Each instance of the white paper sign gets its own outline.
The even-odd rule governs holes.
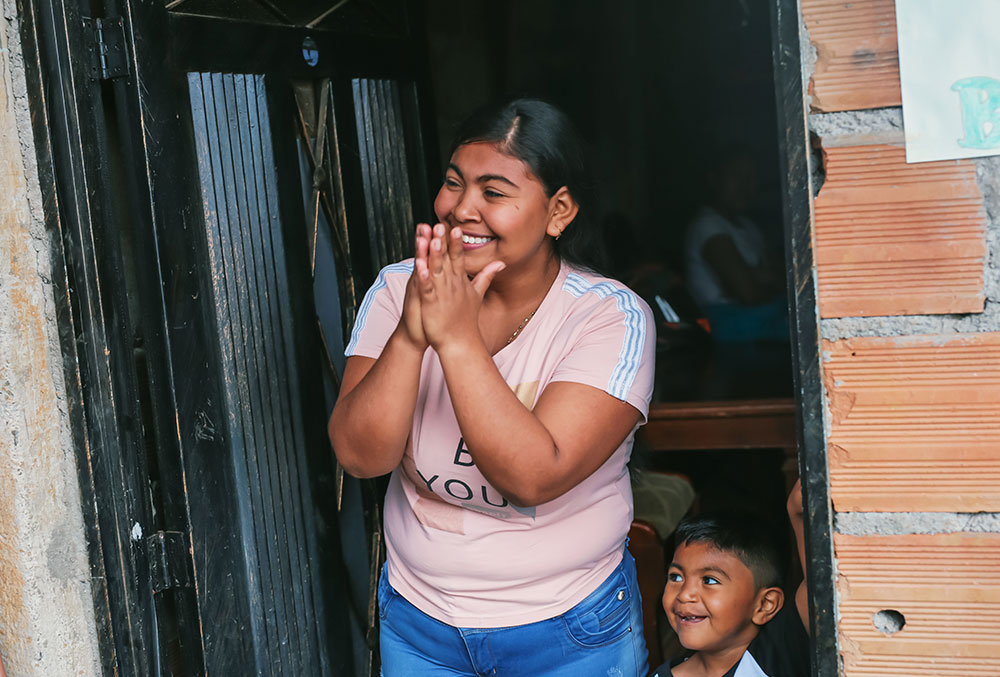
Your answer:
[[[1000,155],[1000,0],[896,0],[896,12],[907,162],[914,162],[995,155]]]

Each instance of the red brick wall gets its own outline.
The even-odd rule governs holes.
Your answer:
[[[981,313],[987,300],[984,288],[987,212],[977,179],[977,160],[906,164],[900,129],[875,125],[880,111],[861,111],[901,105],[894,0],[800,0],[803,21],[817,56],[809,87],[812,128],[850,130],[818,137],[825,177],[813,204],[817,293],[822,327],[836,327],[822,343],[831,501],[839,524],[852,524],[850,533],[834,533],[838,602],[838,639],[845,676],[1000,676],[1000,533],[986,533],[915,533],[936,520],[932,513],[961,517],[980,511],[1000,513],[1000,331],[923,336],[921,321],[906,316]],[[897,631],[879,629],[881,612],[898,612],[906,623]]]

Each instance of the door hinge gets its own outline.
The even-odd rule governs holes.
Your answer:
[[[124,26],[121,17],[85,19],[84,24],[91,30],[93,50],[93,56],[91,68],[91,74],[95,79],[106,80],[127,76],[129,73]]]
[[[159,531],[150,535],[147,539],[147,544],[149,560],[149,568],[153,591],[157,593],[171,588],[192,587],[190,557],[187,534],[183,532],[173,531]]]

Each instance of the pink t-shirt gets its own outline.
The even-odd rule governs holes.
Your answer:
[[[438,357],[430,348],[423,358],[413,426],[401,465],[393,472],[386,495],[384,512],[389,582],[404,598],[432,617],[457,627],[499,627],[525,624],[557,616],[576,605],[600,585],[621,561],[624,543],[632,518],[632,499],[627,464],[633,441],[634,431],[596,472],[561,497],[533,508],[512,505],[480,474],[463,442]],[[531,409],[546,386],[553,381],[570,381],[595,387],[631,404],[646,417],[653,386],[655,340],[653,320],[648,306],[623,284],[564,264],[537,312],[518,337],[493,357],[496,367],[521,401]],[[407,279],[413,268],[412,259],[385,267],[363,300],[346,354],[377,358],[399,321]]]

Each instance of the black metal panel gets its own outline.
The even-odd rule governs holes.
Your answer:
[[[312,505],[303,440],[304,434],[296,358],[293,346],[291,304],[263,76],[193,72],[189,77],[194,131],[202,186],[220,346],[222,351],[226,402],[230,420],[232,470],[236,476],[236,502],[243,528],[245,565],[251,588],[252,623],[258,672],[277,675],[320,674],[330,671],[320,647],[323,619],[317,612],[319,592],[312,524]]]
[[[313,277],[313,295],[333,384],[338,390],[344,361],[343,350],[349,337],[348,328],[354,325],[357,300],[341,162],[341,151],[336,113],[338,107],[329,78],[316,81],[300,81],[293,84],[298,125],[294,137],[305,211],[306,235],[309,246],[309,267]],[[331,301],[335,309],[331,315]],[[335,330],[329,331],[333,323]]]
[[[338,474],[326,430],[329,411],[324,392],[324,380],[330,385],[334,394],[339,386],[339,370],[329,357],[320,319],[343,308],[344,317],[354,318],[353,280],[337,264],[329,272],[340,279],[320,287],[318,252],[314,264],[310,246],[315,234],[299,200],[310,181],[294,169],[301,159],[297,136],[300,132],[302,109],[296,105],[292,87],[280,80],[267,78],[269,105],[281,208],[291,301],[290,311],[297,323],[293,333],[298,364],[304,365],[299,374],[302,390],[301,400],[303,419],[310,422],[305,427],[309,485],[313,499],[312,510],[305,513],[307,529],[315,534],[316,549],[313,571],[318,571],[324,611],[326,655],[333,675],[357,676],[351,641],[350,599],[348,594],[349,574],[342,556],[343,545],[338,520],[340,508]],[[334,219],[341,236],[346,225],[343,221],[342,189],[338,185],[335,155],[328,155]],[[332,257],[329,227],[324,235],[326,256]],[[336,129],[329,129],[326,137],[334,146],[337,136]],[[337,293],[338,288],[345,288],[349,293],[341,298]],[[331,342],[344,344],[334,336]],[[303,239],[303,223],[308,236]]]
[[[377,270],[388,264],[412,255],[414,224],[407,166],[407,152],[402,119],[398,83],[393,81],[358,78],[352,80],[358,141],[364,186],[365,204],[373,266]]]
[[[799,470],[803,488],[806,552],[809,560],[807,570],[810,604],[812,671],[816,677],[834,677],[838,676],[837,632],[835,618],[832,524],[822,406],[822,385],[820,369],[819,322],[817,311],[812,242],[807,144],[799,43],[799,19],[796,0],[774,0],[772,7],[773,54],[777,104],[779,155],[782,166],[782,184],[791,325],[794,333],[792,344],[799,427]]]

